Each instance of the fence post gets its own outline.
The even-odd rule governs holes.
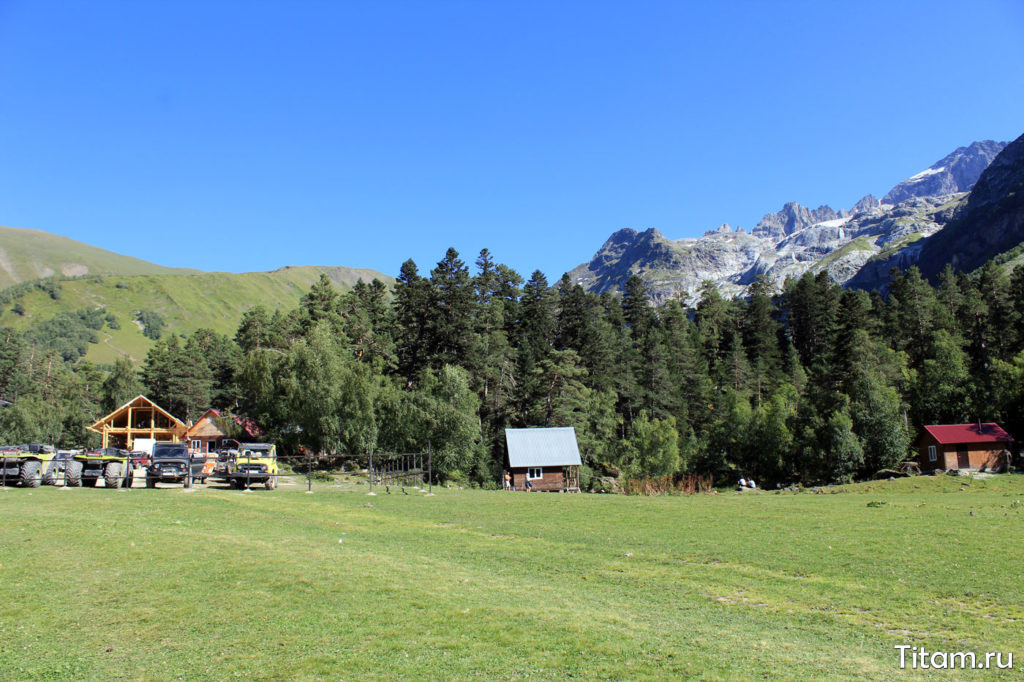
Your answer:
[[[428,493],[432,494],[432,447],[430,442],[428,439],[428,469],[427,473],[428,483]]]
[[[307,450],[306,452],[307,466],[307,492],[311,492],[311,481],[312,473],[311,469],[312,465],[312,458],[311,451]]]

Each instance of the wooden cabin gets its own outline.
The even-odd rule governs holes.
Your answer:
[[[579,469],[582,463],[573,426],[552,428],[537,428],[505,429],[506,436],[508,471],[511,476],[513,490],[526,490],[528,480],[532,491],[579,491]]]
[[[1006,471],[1009,461],[1009,451],[1014,439],[996,423],[976,423],[970,424],[925,426],[916,441],[917,458],[922,470]]]
[[[141,394],[94,423],[88,429],[102,436],[102,447],[112,447],[133,450],[136,439],[151,439],[158,442],[180,442],[186,431],[186,425]]]
[[[188,427],[184,435],[184,439],[188,444],[191,451],[206,454],[217,449],[222,440],[229,436],[217,422],[221,415],[219,411],[211,408],[202,415]]]

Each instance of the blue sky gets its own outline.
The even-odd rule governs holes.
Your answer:
[[[410,256],[425,272],[453,245],[470,264],[483,246],[526,276],[539,267],[551,279],[587,260],[616,229],[656,227],[670,238],[696,236],[724,222],[748,228],[787,201],[847,208],[868,192],[878,196],[958,147],[979,139],[1013,140],[1024,131],[1024,3],[1008,0],[969,2],[312,2],[137,2],[0,0],[0,224],[44,230],[162,264],[212,270],[251,271],[303,264],[366,266],[393,275]]]

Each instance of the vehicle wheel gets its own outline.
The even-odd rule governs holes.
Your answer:
[[[277,486],[276,477],[272,475],[266,480],[265,486],[267,490],[275,490]]]
[[[118,462],[112,462],[107,464],[104,471],[104,478],[105,486],[109,488],[120,488],[122,475],[122,465]]]
[[[51,461],[47,466],[42,477],[42,485],[55,486],[56,484],[56,472],[57,466],[56,462]]]
[[[65,472],[65,485],[68,487],[82,487],[82,475],[83,465],[80,461],[70,460],[66,463]]]
[[[146,481],[146,487],[149,488],[155,488],[156,486],[156,479],[151,477],[147,476]]]
[[[193,485],[193,480],[190,476],[186,476],[183,481],[183,487],[186,488],[191,488]]]
[[[30,460],[22,464],[20,470],[20,481],[22,486],[34,488],[39,487],[41,483],[40,461]]]

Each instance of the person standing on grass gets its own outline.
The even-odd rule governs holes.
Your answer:
[[[531,481],[527,478],[525,482],[525,489],[527,492],[532,491],[532,485]]]
[[[511,479],[510,474],[506,471],[504,475],[504,490],[511,490]]]

